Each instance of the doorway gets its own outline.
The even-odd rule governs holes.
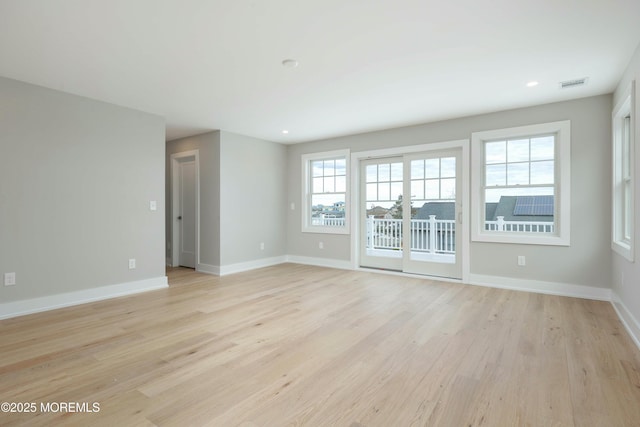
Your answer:
[[[171,226],[172,230],[171,255],[171,266],[175,267],[182,266],[196,269],[199,262],[199,165],[198,150],[171,154],[171,175],[172,179],[171,210]]]
[[[400,155],[380,156],[354,155],[353,165],[357,167],[357,214],[358,234],[356,245],[358,266],[463,280],[464,261],[467,250],[463,237],[467,232],[465,207],[462,201],[467,200],[465,185],[467,174],[464,170],[468,147],[465,140],[454,143],[446,143],[420,146],[425,151],[406,152]]]

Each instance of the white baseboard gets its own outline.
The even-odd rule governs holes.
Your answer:
[[[251,270],[281,264],[287,261],[287,256],[277,256],[279,257],[264,258],[240,263],[225,265],[220,266],[219,271],[219,275],[222,276]]]
[[[202,263],[198,263],[196,267],[196,271],[198,272],[215,275],[219,276],[220,274],[220,267],[218,266],[211,265]]]
[[[167,276],[160,277],[124,283],[93,288],[77,291],[5,303],[0,304],[0,319],[15,317],[40,312],[76,305],[129,295],[168,287]]]
[[[478,285],[496,288],[515,290],[554,295],[573,297],[596,300],[611,301],[611,289],[593,287],[581,285],[513,278],[496,276],[481,275],[470,273],[469,285]]]
[[[332,268],[340,269],[353,270],[354,267],[351,261],[338,260],[334,259],[325,258],[307,257],[302,256],[288,255],[286,258],[286,262],[309,265]]]
[[[633,316],[633,315],[622,301],[615,291],[612,291],[612,295],[611,302],[619,318],[634,342],[640,350],[640,321]]]

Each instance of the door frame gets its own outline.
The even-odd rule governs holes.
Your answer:
[[[437,151],[449,149],[461,149],[461,163],[462,169],[461,173],[462,191],[461,201],[462,205],[461,220],[462,246],[460,253],[462,260],[462,280],[442,278],[437,279],[468,283],[470,274],[470,182],[470,139],[437,142],[417,145],[356,152],[351,152],[351,192],[350,203],[352,208],[351,213],[351,223],[353,224],[351,236],[351,260],[353,269],[360,269],[360,242],[361,233],[360,216],[361,212],[360,199],[360,164],[361,160],[383,157],[394,157],[423,152]]]
[[[171,178],[171,192],[170,196],[171,210],[171,216],[169,222],[171,229],[171,267],[178,267],[180,258],[179,254],[180,230],[178,217],[180,214],[180,208],[179,204],[180,196],[180,163],[193,160],[195,164],[195,258],[196,270],[198,270],[200,263],[200,189],[199,156],[199,150],[192,150],[173,154],[170,156]]]

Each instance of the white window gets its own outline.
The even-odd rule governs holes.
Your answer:
[[[302,155],[303,187],[302,232],[349,234],[349,199],[348,195],[349,173],[348,166],[349,150],[340,150],[330,152]]]
[[[473,210],[472,237],[474,241],[554,245],[570,245],[569,211],[570,207],[570,121],[562,121],[521,127],[472,133],[472,206]]]
[[[634,234],[633,230],[634,218],[634,139],[633,135],[634,129],[634,82],[626,92],[627,96],[618,103],[612,114],[613,167],[612,234],[612,249],[629,260],[634,261]]]

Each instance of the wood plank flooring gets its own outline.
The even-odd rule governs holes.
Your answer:
[[[287,264],[219,278],[183,269],[171,269],[169,289],[0,321],[0,402],[36,403],[36,413],[0,413],[1,426],[99,425],[110,426],[496,426],[640,426],[640,351],[634,346],[609,303],[439,282],[426,279]],[[40,404],[54,402],[99,403],[99,413],[42,412]]]

